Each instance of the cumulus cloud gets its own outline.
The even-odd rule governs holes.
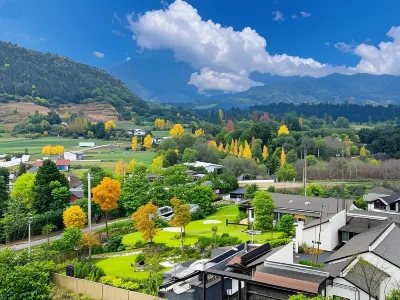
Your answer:
[[[303,18],[310,17],[311,15],[312,14],[307,12],[301,11],[300,14]]]
[[[353,52],[355,48],[355,44],[354,40],[349,44],[343,42],[339,42],[335,44],[334,45],[335,48],[344,53],[351,53]]]
[[[279,21],[284,21],[284,19],[283,15],[280,11],[276,10],[278,11],[272,12],[272,13],[274,17],[273,16],[273,20],[278,22]]]
[[[137,16],[132,15],[128,16],[129,27],[138,46],[143,50],[171,49],[176,59],[190,64],[199,72],[192,73],[188,83],[196,86],[201,93],[207,90],[220,90],[226,92],[235,92],[244,90],[261,84],[250,79],[251,72],[269,73],[284,76],[296,75],[318,77],[325,76],[333,73],[352,74],[359,72],[369,72],[379,74],[386,71],[390,74],[396,70],[393,65],[400,65],[400,48],[400,29],[392,28],[388,34],[395,42],[381,43],[379,48],[363,43],[354,49],[354,53],[361,57],[360,64],[355,67],[335,66],[319,62],[311,58],[304,58],[282,54],[268,54],[266,40],[253,29],[248,27],[236,32],[232,27],[225,27],[210,20],[203,20],[194,7],[182,0],[177,0],[164,9],[149,11]],[[383,61],[383,67],[379,66]]]
[[[100,58],[104,58],[105,54],[98,51],[94,51],[93,54],[95,57]]]

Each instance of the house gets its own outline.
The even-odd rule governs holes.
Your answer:
[[[318,248],[325,251],[332,251],[338,246],[340,242],[338,233],[339,229],[343,227],[346,223],[346,212],[347,211],[343,210],[338,213],[331,216],[327,216],[317,219],[305,223],[301,222],[298,223],[296,229],[296,252],[298,252],[298,247],[304,243],[308,246],[314,248]]]
[[[244,198],[245,193],[245,189],[244,187],[240,187],[230,192],[230,200],[233,200],[237,202],[242,201]]]
[[[80,151],[65,151],[63,155],[64,159],[71,160],[69,161],[74,161],[83,160],[84,158],[84,152]]]
[[[328,257],[326,261],[329,264],[328,268],[337,268],[338,276],[332,279],[330,287],[328,287],[328,291],[332,294],[343,297],[346,299],[357,299],[349,296],[350,288],[348,292],[336,288],[344,284],[358,291],[358,299],[384,299],[393,289],[397,289],[400,281],[400,250],[400,229],[393,221],[384,226],[380,226],[361,234],[356,235],[338,250]]]
[[[1,161],[0,159],[0,167],[4,167],[7,168],[17,166],[21,164],[21,163],[25,163],[29,161],[30,157],[30,155],[22,155],[21,158],[12,157],[11,160],[7,161]]]
[[[383,187],[374,187],[369,193],[364,196],[364,200],[368,203],[368,211],[386,211],[390,212],[399,213],[400,211],[400,203],[399,205],[400,197],[400,193]]]
[[[71,203],[75,202],[77,200],[84,198],[82,186],[77,187],[71,188],[69,189],[71,193],[70,202]]]
[[[57,159],[56,162],[57,169],[60,171],[69,171],[70,169],[70,160],[66,159]]]
[[[162,137],[152,137],[152,140],[153,144],[159,144],[165,139]]]
[[[190,163],[184,163],[184,165],[196,168],[204,167],[208,173],[215,173],[219,174],[223,172],[222,171],[223,167],[221,165],[209,163],[198,161]]]
[[[79,147],[94,147],[95,145],[95,143],[93,142],[79,142]]]
[[[367,218],[379,220],[393,221],[400,226],[400,214],[390,212],[386,211],[368,211],[351,207],[346,215],[350,216],[362,218]]]
[[[127,133],[127,134],[135,136],[145,136],[146,134],[146,130],[142,129],[130,129],[126,131]]]

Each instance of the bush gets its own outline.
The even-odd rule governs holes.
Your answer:
[[[270,185],[269,187],[268,185],[267,191],[270,192],[274,193],[275,191],[275,186],[274,185]]]
[[[130,290],[135,291],[139,289],[140,287],[140,285],[132,280],[127,278],[115,278],[107,276],[105,276],[100,279],[100,283],[113,286],[116,287]]]
[[[103,269],[99,267],[95,266],[97,265],[92,265],[91,270],[88,276],[86,279],[97,282],[99,282],[101,278],[102,277],[106,275]]]
[[[158,217],[154,218],[153,219],[153,220],[155,224],[156,228],[164,228],[169,226],[168,222],[165,219]]]
[[[300,264],[309,266],[317,268],[322,268],[326,265],[317,262],[306,260],[300,260],[299,263]]]
[[[145,255],[142,253],[141,253],[137,255],[135,259],[135,262],[138,263],[142,261],[145,261]]]
[[[139,248],[143,248],[146,244],[147,243],[141,240],[138,240],[138,242],[137,240],[133,246],[133,248],[137,249]]]
[[[354,201],[354,203],[358,208],[366,210],[368,206],[367,202],[361,197],[362,198],[358,198],[360,199]]]
[[[122,236],[114,236],[112,237],[111,237],[106,246],[105,249],[106,252],[116,252],[123,251],[125,250],[125,246],[122,243]]]
[[[292,240],[290,238],[286,238],[284,239],[277,239],[268,241],[269,245],[270,243],[271,248],[275,248],[286,245],[287,244]]]
[[[126,221],[122,221],[110,224],[108,227],[109,231],[109,234],[112,238],[112,236],[125,235],[131,233],[136,232],[135,225],[134,227],[134,223],[131,219]],[[106,232],[106,228],[104,227],[95,231],[98,233]]]
[[[191,215],[191,220],[193,221],[200,220],[205,218],[205,213],[204,215],[203,209],[202,211],[199,207],[198,209],[194,211]]]
[[[216,240],[217,245],[215,246],[220,247],[237,245],[241,243],[241,241],[238,237],[234,236],[230,236],[228,233],[224,233],[222,236],[218,236]],[[203,250],[208,247],[214,244],[215,241],[213,237],[199,237],[198,240],[198,245],[201,250]]]

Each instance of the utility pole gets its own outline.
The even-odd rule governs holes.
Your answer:
[[[307,190],[306,192],[307,182],[307,159],[306,161],[307,155],[307,151],[308,150],[304,149],[304,196],[307,196]]]
[[[28,222],[28,254],[32,253],[31,252],[31,224],[33,219],[31,215],[29,213]]]
[[[341,151],[342,159],[342,210],[345,209],[344,192],[345,188],[344,179],[344,150],[342,145],[342,153]]]
[[[90,233],[91,231],[91,180],[92,178],[90,172],[88,172],[88,178],[87,176],[88,182],[88,227]]]
[[[319,255],[319,251],[321,242],[320,241],[322,228],[322,224],[323,210],[324,205],[321,199],[321,209],[320,213],[319,228],[319,233],[317,245],[317,250],[316,263],[318,263]]]

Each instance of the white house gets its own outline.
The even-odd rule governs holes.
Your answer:
[[[212,173],[216,172],[214,173],[222,172],[223,166],[216,164],[209,163],[198,161],[191,163],[184,163],[184,165],[194,167],[203,167],[205,168],[207,172]]]
[[[364,196],[364,200],[368,203],[368,210],[370,211],[398,213],[400,212],[400,193],[383,187],[375,187],[369,191],[369,193]]]
[[[308,246],[318,248],[319,243],[319,248],[325,251],[332,251],[339,243],[339,237],[338,233],[339,229],[346,225],[346,212],[347,211],[343,210],[338,213],[332,216],[324,217],[320,219],[312,220],[310,223],[298,222],[296,229],[296,242],[295,249],[298,250],[298,247],[304,243]]]
[[[130,129],[126,131],[128,134],[136,136],[145,136],[146,134],[146,130],[142,129]]]
[[[95,143],[93,142],[79,142],[79,147],[94,147],[95,145]]]
[[[84,154],[84,152],[80,151],[68,151],[64,152],[64,159],[69,159],[67,160],[74,161],[83,160]]]
[[[22,157],[21,158],[17,158],[13,157],[10,161],[0,161],[0,167],[4,167],[7,168],[15,166],[17,166],[21,163],[25,163],[29,161],[30,157],[30,155],[22,155]]]

